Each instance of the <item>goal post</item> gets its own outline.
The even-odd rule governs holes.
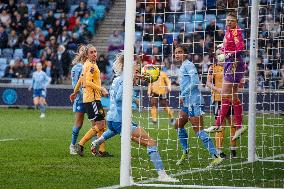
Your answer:
[[[132,111],[132,105],[133,83],[133,77],[134,55],[135,31],[135,23],[136,5],[136,1],[132,0],[126,0],[125,24],[124,57],[123,90],[122,113],[122,121],[121,144],[121,151],[120,174],[120,186],[124,187],[126,186],[130,186],[130,172],[131,154],[130,137],[131,133]]]
[[[251,17],[251,25],[250,46],[250,52],[249,73],[249,101],[248,122],[248,162],[252,162],[256,160],[256,106],[256,85],[257,67],[256,65],[257,61],[258,37],[259,7],[259,0],[252,0]]]

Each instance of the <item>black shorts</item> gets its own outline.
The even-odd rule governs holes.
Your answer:
[[[152,93],[152,97],[153,97],[160,100],[168,100],[168,95],[169,97],[168,93],[159,95],[160,94]]]
[[[217,118],[219,110],[220,110],[221,106],[221,101],[217,101],[213,102],[214,107],[214,111],[215,119]],[[227,114],[227,117],[229,117],[234,115],[233,106],[231,105]]]
[[[85,103],[84,102],[84,107],[86,112],[88,116],[88,118],[89,120],[100,121],[105,119],[105,115],[103,107],[101,103],[101,101],[97,100],[96,101]]]

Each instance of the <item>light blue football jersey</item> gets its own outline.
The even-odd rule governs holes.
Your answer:
[[[110,107],[108,112],[107,113],[107,121],[120,122],[122,121],[122,103],[123,85],[123,77],[121,76],[117,76],[113,81],[109,91],[110,97]]]
[[[184,100],[184,107],[187,107],[198,104],[204,104],[204,100],[198,87],[199,87],[199,78],[197,70],[194,64],[188,60],[185,60],[182,64],[179,71],[179,81],[181,93],[180,95]]]
[[[51,80],[44,71],[39,71],[41,72],[35,71],[37,72],[33,72],[32,77],[32,88],[35,89],[46,89],[49,84]]]
[[[81,75],[83,67],[83,64],[79,63],[78,63],[72,67],[71,71],[71,75],[72,85],[73,89],[74,89]],[[82,87],[81,87],[77,95],[75,100],[77,104],[78,103],[83,103],[83,98]]]

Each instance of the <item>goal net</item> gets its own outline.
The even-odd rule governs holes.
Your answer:
[[[233,146],[230,141],[230,122],[226,124],[221,150],[227,156],[220,166],[210,169],[206,168],[213,159],[203,145],[201,141],[195,134],[189,122],[185,127],[188,134],[188,139],[190,158],[180,165],[175,165],[183,153],[175,127],[171,124],[172,120],[164,104],[159,101],[163,98],[157,98],[156,111],[156,116],[153,117],[153,107],[150,102],[152,97],[148,93],[148,84],[142,82],[134,89],[141,102],[133,114],[132,119],[147,131],[151,137],[155,139],[166,171],[171,176],[179,179],[180,183],[162,183],[157,180],[157,173],[147,154],[147,149],[140,145],[131,143],[131,175],[135,185],[142,186],[206,188],[241,187],[284,188],[284,91],[284,2],[280,0],[259,0],[259,22],[257,40],[258,45],[256,67],[256,101],[254,105],[256,110],[255,141],[255,162],[248,161],[248,132],[244,133]],[[218,44],[222,43],[225,34],[226,16],[227,11],[232,10],[237,12],[238,26],[243,29],[243,33],[246,49],[245,58],[246,66],[244,88],[238,94],[244,109],[243,116],[243,125],[248,127],[248,119],[251,114],[248,110],[249,106],[249,71],[251,66],[249,60],[251,25],[251,1],[241,0],[236,1],[226,0],[162,0],[158,1],[144,0],[136,0],[136,7],[135,34],[136,38],[134,49],[135,53],[135,60],[141,67],[147,64],[154,64],[160,67],[168,76],[171,82],[171,91],[168,96],[169,106],[174,113],[174,118],[177,118],[180,107],[178,78],[179,66],[174,59],[174,49],[179,44],[186,46],[188,51],[188,59],[193,62],[197,69],[200,82],[199,86],[205,101],[204,128],[214,125],[215,118],[211,90],[206,85],[209,67],[213,64],[215,51]],[[215,146],[217,138],[215,134],[209,134]],[[232,156],[232,150],[236,150],[236,157]]]

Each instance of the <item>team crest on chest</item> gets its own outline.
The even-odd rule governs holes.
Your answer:
[[[90,71],[93,75],[94,71],[94,67],[91,67],[90,70]]]

